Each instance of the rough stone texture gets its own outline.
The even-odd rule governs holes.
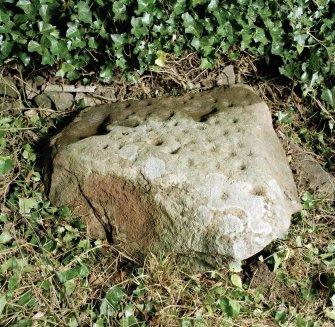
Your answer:
[[[93,106],[99,105],[103,103],[103,101],[89,94],[77,92],[75,95],[74,101],[84,107]]]
[[[121,245],[122,249],[141,259],[148,252],[173,252],[192,270],[221,268],[228,259],[242,260],[253,255],[287,231],[290,224],[290,215],[301,208],[292,177],[284,152],[272,127],[271,116],[267,105],[247,86],[235,86],[225,91],[221,88],[210,91],[178,98],[161,98],[104,105],[86,109],[67,127],[51,140],[48,182],[50,200],[57,205],[67,203],[85,218],[91,235],[108,238]]]
[[[20,100],[14,99],[12,98],[5,101],[1,102],[0,103],[0,110],[6,110],[14,112],[18,114],[20,114],[23,110],[25,107],[22,101]]]
[[[230,86],[235,84],[235,78],[234,67],[233,65],[229,65],[225,67],[222,72],[218,77],[217,84],[219,86],[226,85],[230,85]]]
[[[11,79],[7,77],[4,77],[0,76],[0,95],[5,95],[12,98],[18,99],[20,95],[16,87],[15,82]]]
[[[37,106],[41,108],[52,108],[52,102],[49,96],[44,93],[43,93],[34,97],[34,101]]]
[[[51,92],[44,92],[44,94],[48,96],[54,104],[57,110],[64,111],[65,111],[70,108],[73,105],[74,97],[71,93]]]
[[[300,187],[304,189],[308,189],[318,194],[319,196],[328,198],[331,200],[335,200],[335,179],[330,173],[326,172],[316,160],[302,148],[294,142],[290,140],[289,146],[292,158],[292,162],[291,164],[297,172],[297,179]]]

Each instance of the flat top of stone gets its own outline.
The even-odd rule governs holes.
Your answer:
[[[115,125],[129,127],[135,127],[141,124],[150,117],[154,117],[162,121],[167,121],[179,112],[189,116],[198,122],[204,122],[212,115],[216,114],[220,111],[229,110],[228,108],[249,106],[256,103],[260,103],[263,101],[247,86],[236,85],[224,91],[223,87],[201,93],[189,94],[179,97],[165,97],[153,98],[145,100],[130,100],[126,102],[122,102],[102,105],[87,108],[80,112],[76,119],[65,128],[53,139],[52,144],[58,146],[66,145],[91,136],[108,133],[107,125]]]

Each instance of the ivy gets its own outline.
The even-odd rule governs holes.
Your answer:
[[[125,74],[134,69],[143,72],[159,58],[162,53],[172,53],[178,56],[187,51],[197,51],[201,56],[201,68],[211,68],[218,56],[224,53],[235,59],[242,50],[273,65],[274,58],[279,72],[299,85],[304,96],[319,97],[330,110],[334,107],[335,61],[335,0],[319,0],[315,1],[289,0],[280,2],[260,0],[235,0],[231,1],[207,0],[172,0],[168,1],[146,0],[118,0],[114,1],[90,0],[70,1],[54,0],[3,0],[0,4],[0,65],[12,57],[17,57],[25,66],[37,61],[44,65],[56,65],[60,76],[70,79],[79,79],[85,66],[95,66],[98,70],[98,76],[105,81],[112,81],[113,71],[117,68]]]

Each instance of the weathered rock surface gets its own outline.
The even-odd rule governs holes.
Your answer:
[[[49,196],[54,205],[69,204],[86,219],[91,236],[107,237],[120,244],[129,253],[141,259],[149,252],[173,252],[193,270],[219,268],[232,258],[239,261],[252,256],[289,229],[291,215],[301,209],[293,179],[282,148],[273,129],[270,112],[266,104],[247,86],[235,86],[225,91],[221,88],[210,91],[178,98],[160,98],[111,104],[86,109],[67,127],[51,140],[51,168],[48,178]]]
[[[0,95],[5,95],[12,98],[18,99],[20,95],[16,87],[15,82],[11,79],[7,77],[0,76]]]
[[[335,178],[329,173],[325,171],[317,161],[311,155],[307,153],[297,144],[290,140],[289,146],[292,159],[292,164],[293,169],[297,171],[297,178],[299,186],[304,189],[311,190],[320,196],[325,197],[332,201],[335,199]]]
[[[229,65],[225,67],[222,72],[218,77],[217,84],[219,86],[226,85],[230,85],[230,86],[235,84],[235,78],[234,67],[233,65]]]
[[[34,97],[34,101],[37,106],[41,108],[52,108],[52,102],[49,96],[44,93],[43,93]]]
[[[57,110],[64,111],[65,111],[70,108],[73,105],[74,97],[71,93],[49,92],[44,92],[43,94],[45,97],[45,95],[49,97],[54,104]]]

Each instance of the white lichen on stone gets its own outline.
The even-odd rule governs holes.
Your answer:
[[[244,228],[243,222],[238,217],[234,215],[228,214],[223,220],[222,229],[223,227],[224,234],[228,235],[231,237],[232,237],[239,233],[243,232]]]
[[[246,256],[247,258],[249,251],[250,253],[250,245],[249,248],[247,244],[243,239],[239,239],[233,244],[232,249],[232,254],[234,258],[238,260],[243,260]]]
[[[147,159],[144,166],[144,174],[149,180],[153,180],[162,176],[165,172],[165,162],[162,160],[156,157],[151,157]]]
[[[248,226],[253,225],[253,220],[260,221],[265,214],[264,199],[261,197],[251,194],[252,187],[249,183],[228,179],[224,174],[212,173],[207,175],[206,193],[208,194],[208,205],[212,210],[216,210],[221,212],[228,211],[233,208],[240,210],[244,213],[248,221]]]
[[[281,189],[276,180],[275,179],[271,179],[268,183],[269,186],[278,199],[284,200],[285,198],[284,194]]]
[[[198,209],[196,215],[199,221],[200,221],[205,225],[203,226],[208,226],[212,220],[213,216],[213,215],[210,210],[207,206],[201,205]]]
[[[270,224],[259,217],[253,217],[253,218],[248,220],[248,227],[253,233],[260,234],[269,234],[272,232],[272,228]]]
[[[133,162],[137,159],[138,153],[138,146],[133,144],[129,144],[124,146],[119,150],[119,154],[121,158],[132,161]]]

